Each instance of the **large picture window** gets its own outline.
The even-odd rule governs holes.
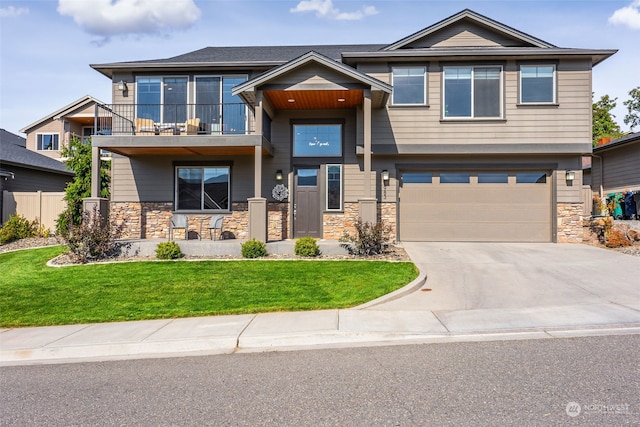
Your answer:
[[[293,125],[293,157],[342,157],[342,125],[338,124],[324,124],[322,125]]]
[[[327,164],[326,169],[327,181],[326,210],[342,210],[342,165]]]
[[[37,150],[44,151],[59,151],[59,134],[55,134],[37,134]]]
[[[175,204],[176,210],[229,210],[230,192],[230,167],[226,166],[216,166],[214,167],[176,167],[176,197]]]
[[[392,72],[393,82],[393,105],[426,105],[426,72],[425,67],[394,67]]]
[[[445,67],[444,72],[444,84],[443,117],[448,118],[498,118],[502,116],[501,88],[501,81],[502,67]]]
[[[534,66],[520,66],[520,103],[555,103],[555,66],[551,65],[536,65]]]

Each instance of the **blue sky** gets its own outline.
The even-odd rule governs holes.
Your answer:
[[[0,0],[0,127],[19,135],[20,129],[87,94],[110,104],[111,97],[109,80],[89,67],[88,64],[164,58],[211,46],[390,43],[467,8],[541,39],[561,47],[619,49],[618,53],[594,69],[593,86],[597,98],[605,93],[618,98],[618,107],[614,112],[618,123],[626,130],[623,120],[626,110],[622,104],[631,89],[640,85],[640,0],[615,1],[543,0],[444,1],[422,0],[404,1],[304,0],[283,1],[211,0]]]

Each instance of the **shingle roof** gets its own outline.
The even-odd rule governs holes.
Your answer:
[[[3,129],[0,129],[0,164],[4,166],[14,165],[28,168],[48,171],[68,175],[73,175],[73,172],[67,169],[65,164],[56,160],[27,149],[25,146],[25,139],[17,135],[11,133]]]
[[[640,142],[640,132],[636,132],[617,139],[615,139],[608,143],[603,145],[598,146],[593,148],[594,153],[617,147],[621,145],[632,143]]]

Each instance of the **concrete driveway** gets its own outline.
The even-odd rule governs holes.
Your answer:
[[[521,328],[547,326],[605,325],[640,322],[640,258],[586,245],[567,244],[465,243],[426,243],[406,242],[403,246],[422,271],[426,271],[427,279],[423,289],[396,300],[370,308],[375,310],[432,311],[448,330],[472,330]]]

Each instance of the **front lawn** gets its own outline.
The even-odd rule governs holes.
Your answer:
[[[59,246],[0,254],[0,327],[53,325],[248,313],[345,308],[366,302],[404,286],[417,277],[418,271],[412,263],[398,263],[379,261],[211,261],[143,262],[100,264],[55,268],[45,266],[46,262],[65,250]]]

